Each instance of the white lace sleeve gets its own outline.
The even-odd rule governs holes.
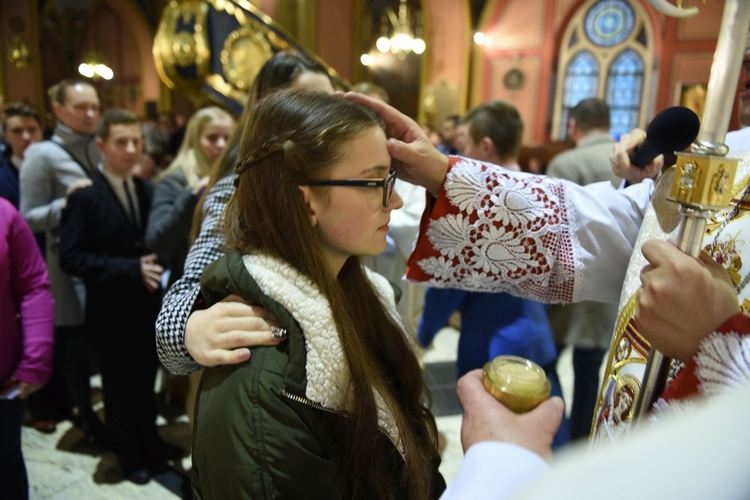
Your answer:
[[[653,186],[651,182],[618,191],[609,182],[593,184],[583,187],[567,181],[511,171],[489,164],[462,159],[450,170],[445,182],[445,195],[450,206],[443,213],[433,210],[426,234],[433,253],[416,257],[413,261],[428,277],[428,285],[475,291],[505,292],[545,302],[569,302],[582,300],[617,301],[629,259]]]

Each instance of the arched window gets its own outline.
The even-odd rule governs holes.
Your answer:
[[[583,50],[575,55],[566,69],[566,75],[564,84],[563,99],[563,110],[562,123],[566,125],[567,121],[568,110],[580,101],[593,95],[597,95],[599,78],[599,63],[590,52]]]
[[[628,132],[638,125],[639,111],[642,100],[644,67],[641,57],[634,51],[630,49],[626,49],[615,58],[610,66],[607,82],[606,101],[610,107],[610,122],[612,135],[616,137]]]
[[[565,31],[560,50],[552,135],[553,139],[561,140],[566,138],[568,111],[582,99],[593,97],[605,98],[611,109],[611,134],[616,137],[642,124],[642,119],[646,114],[647,100],[644,95],[651,78],[651,28],[640,5],[628,0],[589,0],[572,17]]]

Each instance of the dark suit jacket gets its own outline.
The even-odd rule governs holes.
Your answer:
[[[115,341],[128,341],[118,335],[146,337],[153,343],[155,318],[160,304],[160,292],[149,293],[142,281],[140,257],[151,252],[142,243],[151,201],[151,186],[139,178],[134,179],[141,217],[140,225],[142,229],[138,232],[129,221],[127,213],[104,176],[98,170],[92,174],[93,186],[74,191],[70,196],[63,212],[60,236],[60,265],[65,272],[82,278],[87,288],[86,323],[91,330],[93,339]]]

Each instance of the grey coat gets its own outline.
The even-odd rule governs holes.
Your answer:
[[[561,153],[553,158],[549,164],[546,172],[548,176],[570,180],[580,185],[585,185],[596,182],[611,181],[616,188],[623,181],[616,176],[612,170],[609,159],[615,142],[607,132],[594,132],[583,140],[573,149]]]
[[[146,244],[152,250],[158,254],[161,259],[168,260],[170,270],[169,287],[183,275],[184,266],[190,245],[189,239],[191,230],[193,214],[199,199],[192,191],[184,174],[178,170],[160,180],[155,186],[152,204],[145,235]]]
[[[609,347],[613,328],[617,317],[617,303],[610,303],[585,301],[576,304],[554,305],[548,309],[548,316],[557,342],[584,348],[592,348],[605,349]],[[597,182],[610,181],[617,187],[622,180],[613,173],[609,158],[615,142],[607,132],[595,132],[581,141],[574,149],[561,153],[550,162],[547,171],[547,175],[573,181],[580,185],[585,185]]]
[[[85,291],[81,282],[73,279],[62,271],[59,264],[58,236],[62,210],[65,204],[67,188],[78,180],[87,178],[101,160],[100,155],[93,138],[76,134],[66,127],[58,125],[51,140],[33,144],[26,150],[20,172],[20,211],[34,232],[44,232],[46,236],[46,258],[53,296],[55,301],[55,326],[75,326],[84,324]]]

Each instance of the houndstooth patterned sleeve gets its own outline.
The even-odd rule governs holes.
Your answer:
[[[156,323],[156,345],[159,358],[165,367],[173,374],[188,374],[202,368],[190,355],[184,345],[185,329],[187,320],[199,296],[201,275],[207,266],[224,254],[225,238],[222,228],[222,218],[224,209],[235,189],[234,182],[236,175],[232,174],[223,178],[212,187],[206,198],[203,209],[203,218],[199,235],[189,252],[185,263],[184,274],[166,293]]]

